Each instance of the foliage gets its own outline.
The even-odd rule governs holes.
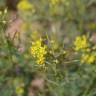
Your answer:
[[[44,78],[43,86],[44,83],[44,88],[40,88],[38,92],[37,90],[36,96],[96,96],[96,83],[95,85],[96,79],[96,52],[96,41],[94,38],[96,30],[96,14],[94,10],[96,9],[96,0],[55,0],[21,0],[17,6],[19,18],[23,20],[20,28],[20,32],[16,32],[13,34],[13,38],[11,38],[10,34],[6,34],[8,29],[11,22],[10,17],[11,12],[6,9],[0,11],[0,96],[14,96],[29,96],[31,83],[34,79],[39,78]],[[31,91],[33,90],[31,87]]]

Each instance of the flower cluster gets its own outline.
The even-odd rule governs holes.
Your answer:
[[[96,56],[91,54],[82,54],[81,59],[81,63],[93,64],[91,63],[95,62]]]
[[[87,41],[87,38],[84,34],[83,36],[79,37],[81,36],[77,36],[75,42],[74,40],[75,49],[76,51],[80,51],[80,50],[88,48],[89,45]]]
[[[84,35],[82,36],[80,36],[76,37],[76,41],[75,39],[74,44],[75,48],[74,48],[76,52],[81,54],[81,58],[80,56],[81,60],[81,63],[91,64],[95,62],[96,58],[96,55],[93,53],[95,53],[92,49],[93,47],[94,50],[94,46],[92,47],[88,40],[87,41],[87,37]]]
[[[19,4],[17,5],[18,9],[23,11],[24,10],[32,10],[32,12],[35,12],[34,4],[33,6],[30,2],[27,1],[29,0],[21,0]]]
[[[38,64],[44,64],[45,62],[45,56],[47,53],[46,48],[48,47],[45,45],[42,46],[42,39],[41,39],[39,40],[38,40],[32,43],[31,49],[31,53],[34,58],[36,58],[37,65]]]

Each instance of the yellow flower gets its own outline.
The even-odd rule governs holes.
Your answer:
[[[22,96],[24,92],[24,86],[25,86],[22,78],[19,77],[18,79],[18,77],[13,79],[13,83],[15,90],[15,91],[17,95],[18,96]]]
[[[85,35],[81,36],[82,37],[78,36],[74,42],[75,48],[76,51],[80,51],[79,50],[88,48],[89,44],[88,45],[87,39]]]
[[[19,4],[17,6],[18,9],[23,11],[24,10],[30,10],[31,9],[34,13],[35,11],[35,10],[34,6],[30,3],[29,4],[28,0],[21,0]]]
[[[83,54],[81,57],[81,63],[85,63],[90,64],[94,63],[96,57],[94,55],[90,54]]]
[[[42,46],[42,40],[40,40],[42,39],[38,40],[32,43],[31,49],[31,53],[34,58],[36,58],[37,65],[38,64],[44,64],[45,60],[45,56],[47,53],[46,48],[48,47],[46,45]]]
[[[24,88],[19,86],[17,87],[16,88],[16,94],[20,95],[21,96],[24,92]]]

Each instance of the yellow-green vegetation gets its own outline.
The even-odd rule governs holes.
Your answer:
[[[44,64],[45,62],[45,58],[46,60],[45,56],[47,53],[46,48],[47,50],[47,46],[46,45],[42,46],[42,39],[41,39],[39,40],[38,40],[34,42],[32,42],[31,50],[30,50],[33,57],[37,59],[36,62],[37,60],[37,64]]]
[[[79,36],[75,38],[77,39],[74,41],[75,49],[77,51],[85,49],[87,49],[89,45],[88,45],[86,36],[82,36],[82,37]]]
[[[19,0],[17,7],[18,11],[8,10],[4,0],[0,0],[0,57],[0,96],[96,96],[96,11],[95,13],[96,7],[96,0]],[[15,15],[17,16],[15,19]]]
[[[23,10],[27,11],[25,10],[33,10],[31,11],[35,12],[35,9],[33,5],[29,2],[27,1],[29,0],[21,0],[19,4],[17,6],[18,9],[23,11]]]

